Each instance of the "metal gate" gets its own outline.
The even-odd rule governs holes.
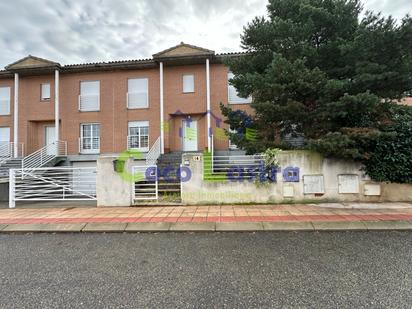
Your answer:
[[[158,170],[156,165],[147,165],[143,166],[133,166],[133,176],[134,184],[133,197],[134,201],[145,200],[158,200]]]
[[[16,201],[73,201],[96,200],[96,167],[81,168],[59,167],[48,167],[46,168],[10,169],[9,196],[9,207],[14,209]]]

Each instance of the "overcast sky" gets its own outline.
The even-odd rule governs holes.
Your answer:
[[[176,45],[182,41],[220,52],[239,51],[240,35],[243,26],[255,16],[265,14],[267,0],[261,0],[11,0],[0,0],[0,68],[30,54],[66,64],[115,60],[149,58],[155,53],[172,46]],[[412,0],[365,0],[365,8],[393,15],[398,18],[412,11]]]

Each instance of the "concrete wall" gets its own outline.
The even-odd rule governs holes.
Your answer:
[[[236,203],[273,203],[331,201],[350,202],[359,201],[363,202],[412,201],[412,185],[400,184],[373,183],[362,171],[362,166],[358,163],[324,158],[319,154],[307,151],[285,151],[280,154],[279,158],[281,169],[277,174],[277,183],[269,183],[251,182],[246,180],[235,182],[231,181],[213,182],[203,180],[203,157],[199,154],[185,154],[183,162],[187,163],[192,173],[191,181],[182,183],[182,201],[186,204],[194,204],[215,203],[219,204]],[[324,188],[323,193],[313,194],[305,194],[303,178],[307,175],[318,175],[323,176]],[[359,193],[339,193],[339,175],[351,175],[356,180],[350,183]],[[283,178],[282,172],[287,167],[298,167],[300,173],[298,182],[286,182]],[[343,183],[341,181],[341,190],[345,188]],[[201,156],[201,161],[196,160],[197,156]]]
[[[7,182],[2,182],[4,183],[0,183],[0,202],[8,202],[9,198],[9,183]]]
[[[97,206],[100,207],[119,207],[132,205],[133,191],[133,183],[124,178],[114,170],[113,161],[117,159],[117,156],[100,156],[97,161],[97,177],[96,184]],[[133,163],[132,158],[126,162],[125,167],[126,171],[131,171],[131,167]]]

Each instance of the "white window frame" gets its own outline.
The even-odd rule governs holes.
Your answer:
[[[101,127],[100,123],[84,123],[80,124],[80,153],[83,154],[99,154],[100,152],[100,144],[101,138],[100,140],[101,132]],[[84,134],[84,127],[86,126],[92,126],[90,131],[91,133],[90,137],[85,137]],[[84,149],[84,139],[86,139],[86,138],[91,140],[91,145],[90,149]],[[97,136],[97,137],[93,135],[93,126],[95,125],[99,126],[99,136]],[[93,139],[97,139],[98,148],[94,148],[93,145]]]
[[[50,101],[51,99],[51,87],[50,83],[42,83],[40,89],[40,97],[41,101]],[[42,88],[46,86],[48,86],[48,97],[44,96],[44,88]]]
[[[11,87],[7,86],[0,86],[0,89],[8,89],[5,91],[8,91],[8,98],[2,99],[0,96],[0,116],[10,115],[10,109],[11,91]],[[3,105],[4,103],[5,107],[3,107]]]
[[[99,80],[82,80],[84,81],[80,81],[79,90],[80,94],[79,95],[79,111],[84,112],[100,111],[100,89],[101,89]],[[82,94],[82,84],[84,83],[98,83],[98,93],[94,94],[88,94],[86,95]],[[82,102],[82,97],[86,97],[87,96],[97,96],[97,106],[90,108],[84,108]]]
[[[6,135],[8,136],[7,139],[2,139],[2,135],[0,135],[0,146],[3,143],[8,143],[10,142],[11,134],[11,128],[7,126],[0,126],[0,131],[1,131],[5,130],[4,131],[8,133]]]
[[[234,76],[235,75],[231,72],[228,72],[227,76],[228,90],[228,103],[231,104],[248,104],[252,102],[252,97],[250,96],[247,98],[241,98],[238,93],[236,89],[233,85],[230,84],[230,78],[231,80]],[[237,94],[231,96],[231,92],[235,92]]]
[[[145,77],[137,77],[135,78],[128,78],[127,81],[127,95],[126,93],[127,107],[129,109],[145,109],[149,107],[149,79]],[[145,92],[143,91],[138,91],[130,90],[129,87],[129,82],[133,80],[142,80],[146,81],[146,87]],[[143,95],[141,94],[146,94],[146,102],[140,102],[136,104],[138,105],[132,105],[131,101],[131,97],[134,95]],[[143,104],[140,103],[145,103]]]
[[[143,152],[147,152],[149,151],[150,143],[150,122],[148,121],[129,121],[128,124],[128,148],[131,149],[138,150]],[[147,146],[141,147],[142,142],[142,137],[146,137],[146,135],[142,135],[142,129],[147,127]],[[130,129],[132,128],[138,128],[138,133],[133,135],[132,136]],[[132,147],[132,142],[133,140],[138,142],[138,147]]]
[[[194,74],[183,74],[182,79],[182,92],[185,93],[194,93],[195,91],[195,79]]]

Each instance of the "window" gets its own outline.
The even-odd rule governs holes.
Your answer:
[[[42,101],[49,100],[50,100],[51,95],[50,94],[50,84],[48,83],[43,83],[45,84],[41,84],[41,99]]]
[[[3,156],[7,158],[10,157],[12,150],[12,148],[10,142],[10,127],[0,127],[0,162]]]
[[[183,93],[193,93],[194,91],[194,76],[193,74],[183,75]]]
[[[230,104],[240,104],[251,103],[251,97],[247,98],[241,98],[238,94],[237,90],[236,89],[233,85],[230,84],[230,80],[234,77],[234,74],[232,73],[228,73],[228,100]]]
[[[9,115],[10,113],[10,91],[11,93],[10,87],[0,87],[0,115]]]
[[[128,125],[128,148],[131,149],[137,149],[145,152],[149,151],[149,122],[147,121],[138,121],[134,122],[129,122]]]
[[[80,83],[79,109],[81,111],[99,111],[100,107],[100,82],[98,81],[84,81]]]
[[[0,127],[0,147],[2,143],[9,143],[10,139],[10,128],[8,127]],[[0,155],[1,157],[1,153]]]
[[[148,79],[146,78],[140,78],[138,79],[129,79],[128,82],[127,105],[128,108],[131,109],[146,108],[149,106],[148,91]]]
[[[83,153],[99,153],[100,151],[100,124],[82,124],[81,127],[80,148],[80,152]]]

